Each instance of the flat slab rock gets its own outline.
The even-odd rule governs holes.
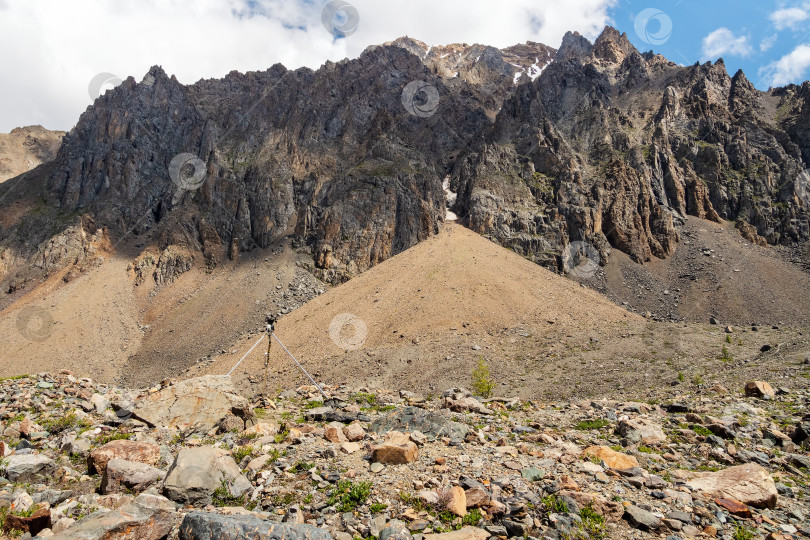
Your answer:
[[[134,417],[154,427],[176,428],[185,432],[205,433],[218,425],[220,421],[231,415],[246,419],[252,417],[251,408],[246,398],[236,393],[230,376],[205,376],[179,382],[153,394],[147,395],[137,400],[132,411]]]
[[[748,463],[714,472],[700,473],[690,473],[691,478],[685,483],[688,487],[713,498],[731,499],[756,508],[775,508],[777,501],[778,493],[773,480],[766,469],[756,464]]]
[[[490,537],[489,533],[483,529],[472,527],[463,527],[462,529],[450,532],[437,534],[428,534],[424,536],[425,540],[485,540]]]
[[[191,512],[185,516],[181,524],[179,532],[179,540],[253,540],[259,538],[269,540],[332,540],[332,535],[326,531],[314,526],[302,524],[276,523],[260,519],[254,516],[229,516],[206,512]]]
[[[81,539],[86,540],[116,539],[125,540],[157,540],[165,538],[171,531],[175,524],[178,517],[173,503],[162,496],[143,494],[116,510],[104,512],[97,512],[82,520],[75,523],[60,533],[50,537],[55,540]]]
[[[371,431],[380,435],[392,431],[409,432],[418,431],[426,435],[428,440],[432,441],[439,437],[448,437],[452,439],[464,439],[469,429],[465,424],[452,421],[439,412],[429,411],[415,407],[405,407],[393,411],[385,416],[374,420],[370,427]]]

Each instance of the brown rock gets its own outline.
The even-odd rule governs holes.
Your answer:
[[[462,517],[466,516],[467,512],[467,503],[465,491],[460,486],[454,486],[446,493],[447,501],[445,504],[446,509],[456,515]]]
[[[101,490],[103,494],[116,493],[125,490],[129,490],[139,493],[160,480],[165,476],[164,472],[150,465],[143,463],[132,462],[119,459],[112,459],[107,462],[103,475],[101,485]]]
[[[160,450],[158,445],[152,443],[124,440],[114,440],[92,451],[88,457],[88,468],[91,473],[95,471],[103,475],[106,469],[107,463],[112,459],[120,459],[132,462],[142,463],[152,465],[156,464],[160,458]]]
[[[605,446],[593,446],[585,449],[581,454],[585,456],[593,456],[601,460],[610,468],[620,470],[639,466],[638,462],[636,458],[613,450],[609,447]]]
[[[326,426],[324,433],[324,438],[333,443],[340,443],[349,442],[343,432],[343,424],[337,422],[333,422]]]
[[[405,434],[395,431],[389,431],[385,436],[384,442],[372,448],[372,461],[387,464],[405,464],[410,463],[416,460],[418,456],[418,449],[415,443],[409,440],[409,434]]]
[[[353,423],[348,425],[343,428],[343,432],[345,436],[348,441],[353,442],[359,441],[365,438],[366,433],[362,426],[358,423]]]
[[[29,532],[32,536],[36,536],[41,531],[51,527],[51,514],[49,508],[41,508],[30,516],[26,517],[11,515],[6,516],[3,526],[3,532],[8,533],[13,530],[21,531],[24,533]]]
[[[686,485],[692,489],[701,492],[707,496],[715,498],[732,499],[757,508],[775,508],[778,494],[773,480],[766,470],[758,465],[749,463],[714,472],[702,473],[692,473],[693,478],[687,481]]]
[[[705,527],[704,526],[703,533],[706,535],[710,537],[716,537],[717,533],[717,529],[713,526],[709,525]]]
[[[745,388],[745,395],[748,397],[755,397],[762,398],[766,396],[772,397],[776,394],[769,383],[762,381],[751,381],[746,383]]]
[[[474,508],[486,506],[490,503],[490,498],[486,490],[480,487],[473,487],[465,491],[465,493],[467,504],[467,508]]]
[[[714,500],[716,504],[726,509],[733,514],[745,518],[752,518],[752,513],[749,507],[741,502],[732,499],[718,498]]]

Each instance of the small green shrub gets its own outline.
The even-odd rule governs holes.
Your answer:
[[[343,480],[338,482],[334,489],[330,493],[326,504],[336,506],[338,511],[342,513],[352,511],[359,506],[365,503],[371,493],[372,485],[370,482],[364,482],[354,483],[348,480]]]
[[[381,513],[387,509],[387,505],[382,503],[373,503],[370,507],[370,512],[373,514]]]
[[[568,513],[569,509],[566,503],[555,495],[549,495],[542,498],[541,501],[545,508],[547,512],[562,513]]]
[[[743,524],[737,524],[733,536],[733,540],[752,540],[755,536],[755,531],[747,526]]]
[[[482,359],[480,359],[476,367],[472,372],[472,387],[475,393],[480,396],[486,398],[491,397],[494,386],[491,376],[488,364]]]
[[[594,510],[591,504],[589,504],[580,510],[580,517],[582,520],[582,527],[589,536],[591,540],[601,540],[606,537],[605,522],[604,517]]]
[[[608,421],[604,419],[595,419],[593,420],[584,420],[579,422],[575,427],[579,430],[591,430],[600,429],[605,427],[609,425]]]

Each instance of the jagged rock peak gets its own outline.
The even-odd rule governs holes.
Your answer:
[[[630,42],[626,33],[622,33],[610,26],[606,26],[595,42],[593,48],[593,53],[595,57],[615,63],[621,63],[625,57],[636,51],[635,47]]]
[[[573,32],[569,31],[564,36],[560,47],[557,53],[557,60],[561,61],[573,56],[574,57],[582,57],[591,54],[593,47],[589,40],[575,31]]]

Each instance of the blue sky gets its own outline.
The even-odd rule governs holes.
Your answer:
[[[718,55],[722,56],[730,75],[741,68],[758,89],[766,89],[774,82],[800,82],[810,77],[810,49],[805,57],[802,45],[810,46],[810,1],[743,0],[735,2],[706,0],[701,2],[693,0],[667,1],[646,1],[618,0],[618,5],[610,9],[609,13],[619,29],[627,33],[632,43],[641,51],[653,50],[678,63],[691,64],[697,61],[715,60]],[[635,28],[635,21],[639,13],[648,8],[656,9],[671,20],[671,33],[668,38],[654,39],[662,24],[656,18],[650,19],[650,32],[653,37],[645,41]],[[793,62],[786,61],[781,73],[776,63],[792,53],[797,57]],[[789,67],[793,67],[798,76],[792,76]]]
[[[669,0],[350,0],[349,8],[333,0],[0,0],[0,50],[15,52],[0,55],[0,72],[5,73],[0,90],[0,133],[25,125],[40,124],[51,129],[71,129],[81,114],[97,97],[98,77],[108,82],[101,91],[132,75],[139,81],[152,65],[159,65],[183,83],[193,83],[201,78],[222,77],[231,71],[264,70],[279,62],[292,69],[304,66],[316,69],[325,62],[358,57],[365,48],[407,35],[433,45],[456,43],[479,43],[502,47],[531,40],[557,47],[566,31],[575,30],[593,41],[608,23],[618,27],[641,51],[653,50],[684,66],[722,56],[731,75],[740,67],[759,89],[810,79],[810,0]],[[342,17],[343,34],[328,30],[323,13]]]

